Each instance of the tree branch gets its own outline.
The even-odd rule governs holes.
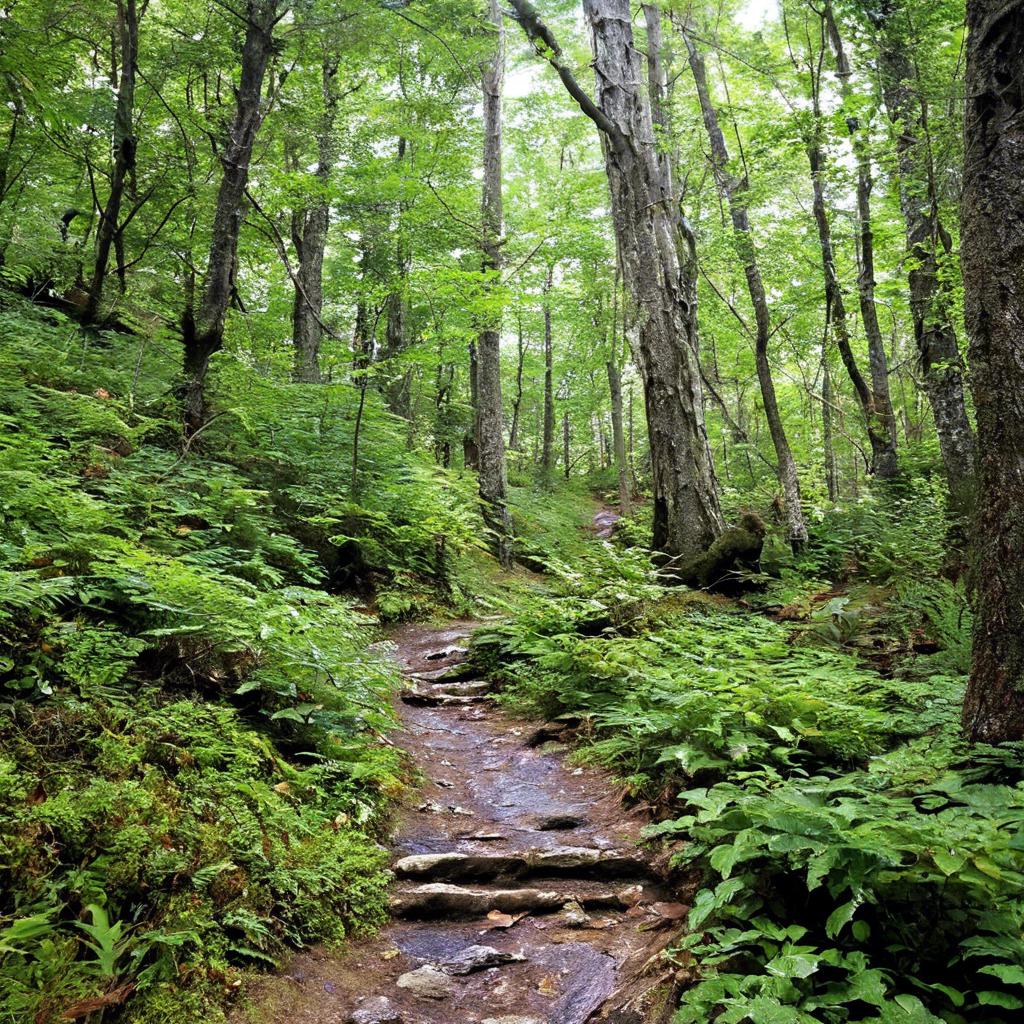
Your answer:
[[[570,95],[577,103],[584,114],[619,147],[628,146],[628,140],[615,123],[610,120],[578,82],[564,61],[562,50],[550,29],[541,21],[539,13],[528,0],[510,0],[513,10],[510,14],[519,23],[538,55],[547,61],[558,74]]]

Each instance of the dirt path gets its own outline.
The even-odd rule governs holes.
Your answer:
[[[507,719],[486,694],[487,683],[469,678],[460,666],[472,623],[456,623],[444,628],[404,627],[390,638],[410,686],[400,705],[406,733],[400,739],[424,776],[424,784],[397,816],[392,844],[394,858],[393,921],[377,938],[355,943],[338,956],[314,950],[297,955],[285,973],[265,983],[248,1018],[264,1024],[578,1024],[591,1019],[633,1024],[666,1020],[667,997],[656,971],[641,969],[668,940],[682,908],[662,889],[649,860],[637,845],[642,819],[625,813],[606,775],[564,763],[564,748],[549,729]]]

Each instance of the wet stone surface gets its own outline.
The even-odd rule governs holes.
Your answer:
[[[397,703],[406,730],[399,740],[421,771],[424,783],[397,815],[391,843],[396,879],[392,890],[393,923],[373,938],[353,943],[338,955],[314,950],[297,955],[285,972],[258,993],[247,1019],[276,1024],[573,1024],[602,1019],[602,1007],[640,974],[640,967],[668,941],[666,906],[678,906],[659,884],[638,842],[643,818],[627,813],[605,774],[565,764],[556,731],[509,719],[486,695],[489,688],[460,669],[473,623],[456,623],[442,629],[411,625],[393,632],[391,641],[415,698]]]

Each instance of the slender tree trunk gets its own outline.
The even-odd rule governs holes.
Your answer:
[[[512,405],[512,417],[509,438],[509,450],[518,451],[520,447],[519,430],[523,396],[523,380],[525,356],[528,348],[524,336],[522,317],[521,312],[517,317],[517,352],[516,375],[516,393]]]
[[[283,12],[278,6],[280,0],[248,0],[246,7],[245,34],[234,118],[220,155],[223,171],[216,201],[210,250],[199,309],[194,315],[187,309],[183,324],[186,429],[193,432],[202,425],[205,414],[204,384],[210,358],[222,347],[226,314],[231,300],[238,241],[244,216],[242,210],[254,142],[263,117],[261,98],[264,76],[274,49],[273,31]]]
[[[552,286],[554,265],[548,267],[543,291],[544,349],[544,400],[543,433],[541,460],[542,473],[546,476],[550,474],[554,461],[553,449],[554,443],[555,420],[553,378],[552,317],[550,303],[550,294]]]
[[[970,740],[993,743],[1024,738],[1024,192],[1021,187],[1021,154],[1024,150],[1024,5],[1003,0],[968,0],[964,172],[961,214],[962,234],[961,254],[965,289],[965,316],[969,337],[970,378],[978,425],[979,462],[975,562],[973,580],[975,618],[972,668],[963,711],[963,726]]]
[[[831,321],[837,347],[862,411],[872,452],[871,474],[883,479],[893,478],[898,472],[895,448],[875,407],[874,396],[863,375],[852,350],[847,313],[836,269],[832,245],[831,228],[824,197],[824,158],[820,135],[820,109],[817,97],[819,87],[814,84],[814,110],[815,124],[807,146],[812,181],[813,210],[822,256],[826,306],[831,312]]]
[[[896,474],[897,426],[890,395],[888,363],[875,302],[874,245],[870,200],[873,184],[871,157],[857,118],[849,114],[846,120],[857,164],[857,200],[860,253],[858,281],[858,298],[868,349],[874,408],[887,442],[885,461],[877,472],[883,477]],[[853,94],[850,80],[852,73],[832,7],[829,1],[824,7],[824,15],[836,62],[844,104],[852,109]]]
[[[102,303],[103,289],[112,246],[120,241],[120,211],[126,184],[135,167],[137,142],[134,131],[134,98],[138,53],[138,35],[139,17],[135,0],[117,0],[117,26],[121,61],[120,76],[113,128],[113,161],[108,198],[100,217],[96,235],[94,267],[83,317],[86,322],[95,322]],[[123,257],[119,255],[118,266],[123,267]]]
[[[955,307],[953,278],[940,273],[940,263],[951,254],[952,240],[940,221],[938,192],[926,142],[926,103],[916,83],[917,74],[897,23],[903,5],[902,0],[882,0],[876,23],[881,33],[879,61],[883,100],[895,128],[900,201],[911,268],[908,278],[914,332],[924,380],[924,388],[933,413],[953,508],[964,512],[971,504],[975,473],[976,443],[965,404],[962,361],[953,320]]]
[[[511,0],[518,19],[538,50],[555,67],[568,91],[601,132],[611,195],[612,216],[626,284],[639,313],[638,360],[644,385],[651,450],[654,499],[654,547],[671,556],[692,556],[704,551],[723,529],[713,464],[705,426],[698,357],[696,305],[696,257],[693,233],[677,209],[667,162],[660,158],[655,138],[649,98],[642,84],[640,55],[634,43],[629,0],[583,0],[584,13],[591,30],[596,82],[596,102],[582,89],[562,57],[558,44],[528,0]]]
[[[614,351],[606,364],[610,394],[614,459],[617,471],[620,513],[623,517],[630,515],[632,510],[630,481],[626,452],[626,442],[623,421],[623,401],[620,371]]]
[[[388,296],[384,359],[393,361],[409,347],[409,301],[407,295],[411,263],[404,236],[404,221],[405,203],[399,202],[396,209],[397,233],[395,248],[395,274],[393,287]],[[384,389],[384,396],[391,412],[403,418],[411,420],[413,411],[411,400],[413,375],[410,368],[403,369],[399,367],[389,368],[389,379]],[[397,162],[400,168],[405,160],[408,145],[405,137],[399,137],[397,151]]]
[[[330,204],[324,195],[304,210],[294,212],[292,218],[292,237],[297,256],[297,264],[293,310],[293,379],[298,382],[317,383],[321,381],[319,354],[322,341],[323,285],[323,264],[330,219]],[[317,182],[325,195],[336,155],[334,135],[338,98],[335,82],[338,66],[337,60],[324,60],[322,67],[322,91],[324,113],[317,139],[318,147]]]
[[[569,481],[571,469],[570,460],[570,443],[571,437],[569,413],[563,411],[563,471],[565,480]]]
[[[729,169],[730,159],[726,143],[708,87],[703,56],[685,31],[683,35],[710,145],[711,159],[718,189],[729,208],[737,251],[742,263],[755,318],[755,361],[765,415],[776,454],[787,528],[787,538],[794,551],[798,551],[807,543],[808,533],[803,514],[800,487],[796,464],[787,438],[779,409],[768,357],[770,334],[770,317],[767,298],[754,245],[746,200],[748,180],[734,176]]]
[[[821,365],[822,379],[821,401],[822,407],[822,435],[825,469],[825,477],[827,493],[830,501],[834,503],[838,500],[839,490],[838,469],[834,446],[833,427],[833,396],[827,339],[823,340]]]
[[[490,315],[488,322],[478,335],[476,376],[479,440],[479,488],[486,520],[494,535],[498,557],[503,566],[510,567],[512,562],[512,522],[507,506],[507,485],[501,383],[500,348],[501,316],[500,312]],[[484,155],[482,209],[483,233],[483,270],[489,280],[498,276],[502,265],[503,204],[502,199],[502,99],[505,53],[505,40],[501,9],[498,0],[489,0],[489,18],[495,33],[494,55],[484,64],[482,75],[484,130]]]

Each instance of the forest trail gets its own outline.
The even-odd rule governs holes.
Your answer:
[[[422,783],[397,814],[391,844],[393,858],[392,923],[372,939],[354,942],[337,956],[319,949],[298,954],[283,974],[260,985],[246,1019],[267,1024],[579,1024],[589,1020],[644,1022],[664,1019],[652,1006],[663,998],[657,974],[641,977],[643,967],[668,940],[683,910],[662,887],[650,858],[638,846],[642,814],[626,812],[605,773],[566,764],[556,728],[509,719],[487,695],[487,682],[474,679],[462,666],[473,623],[459,622],[440,628],[409,624],[389,637],[409,685],[399,703],[404,729],[399,741],[422,774]]]

